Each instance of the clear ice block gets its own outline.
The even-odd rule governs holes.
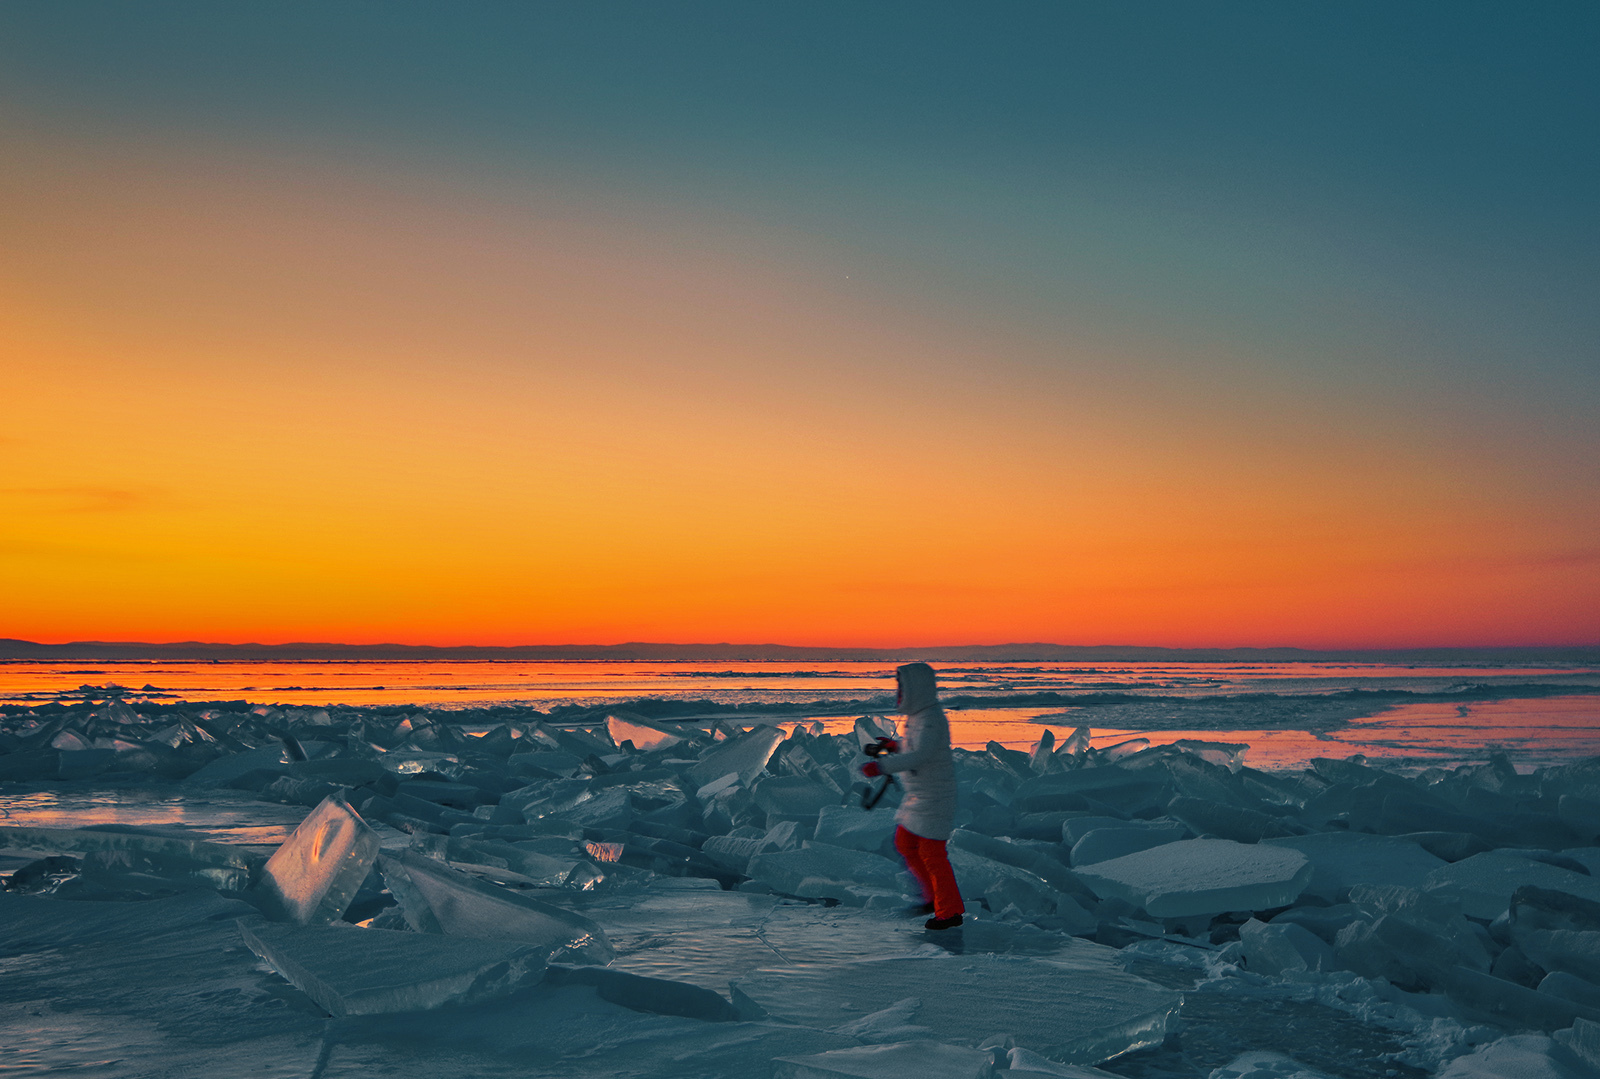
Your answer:
[[[573,912],[476,879],[433,860],[407,851],[381,857],[377,867],[391,890],[400,901],[407,923],[420,933],[519,942],[533,946],[544,958],[566,962],[606,964],[615,954],[601,929],[591,920]]]
[[[303,925],[332,922],[340,918],[367,876],[379,851],[379,837],[339,795],[329,796],[309,814],[266,863],[256,889],[268,914]]]

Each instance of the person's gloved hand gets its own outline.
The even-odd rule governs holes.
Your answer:
[[[860,770],[862,774],[868,778],[874,778],[884,774],[882,769],[876,761],[869,760],[861,766]]]
[[[888,737],[883,737],[880,740],[887,752],[898,753],[901,748],[899,741],[896,739]]]

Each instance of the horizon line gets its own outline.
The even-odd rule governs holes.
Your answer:
[[[626,649],[719,649],[885,653],[1038,649],[1096,651],[1130,650],[1172,652],[1299,652],[1310,653],[1515,652],[1600,650],[1600,642],[1375,645],[1312,646],[1289,644],[1238,644],[1170,645],[1127,643],[1080,644],[1038,640],[974,643],[865,645],[843,644],[791,644],[774,641],[647,641],[492,644],[444,644],[374,641],[365,642],[296,640],[274,642],[182,640],[157,641],[82,639],[52,642],[0,636],[0,651],[18,647],[46,650],[93,647],[123,649],[268,649],[275,650],[298,649],[469,651],[586,651],[608,652]]]

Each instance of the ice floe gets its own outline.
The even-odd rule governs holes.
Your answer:
[[[561,1075],[751,1076],[1196,1074],[1232,1079],[1383,1075],[1382,1059],[1447,1075],[1595,1075],[1600,1056],[1600,759],[1520,773],[1505,760],[1402,774],[1361,759],[1320,759],[1302,773],[1267,773],[1244,766],[1244,746],[1203,742],[1093,750],[1084,731],[1019,750],[957,751],[962,810],[948,848],[969,907],[963,928],[932,934],[901,912],[918,898],[892,847],[892,798],[873,812],[860,808],[859,745],[890,730],[873,716],[842,737],[810,727],[664,721],[611,711],[554,723],[536,717],[469,734],[440,714],[349,709],[146,709],[117,703],[0,714],[0,791],[116,785],[197,800],[225,792],[304,809],[301,824],[277,849],[245,847],[178,825],[0,826],[0,937],[5,973],[0,1038],[65,1069],[108,1059],[90,1030],[120,1032],[132,1075],[195,1070],[213,1042],[278,1074],[499,1074],[515,1060]],[[1271,1009],[1390,1045],[1342,1071],[1269,1035]],[[1227,1029],[1232,1050],[1200,1058],[1200,1030]]]

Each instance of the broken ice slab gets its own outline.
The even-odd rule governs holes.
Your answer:
[[[180,839],[147,833],[133,826],[105,825],[96,827],[69,829],[0,826],[0,848],[47,853],[67,852],[96,855],[97,869],[191,878],[210,886],[238,891],[248,887],[253,869],[260,859],[242,848],[196,840]]]
[[[1586,1068],[1584,1060],[1567,1057],[1558,1045],[1564,1032],[1557,1032],[1554,1038],[1531,1034],[1511,1035],[1481,1046],[1471,1053],[1452,1060],[1437,1072],[1437,1079],[1593,1079],[1594,1072]]]
[[[1550,972],[1540,979],[1536,987],[1538,992],[1548,994],[1593,1010],[1600,1011],[1600,985],[1567,972],[1558,970]],[[1506,950],[1512,953],[1514,948]]]
[[[1509,910],[1509,933],[1516,946],[1533,962],[1547,971],[1566,972],[1600,985],[1600,903],[1556,891],[1535,887],[1524,887],[1514,893]]]
[[[817,818],[815,840],[837,846],[875,853],[880,853],[889,848],[895,829],[895,823],[892,813],[867,811],[858,806],[830,805],[821,809]]]
[[[953,1043],[974,1046],[997,1032],[1008,1033],[1027,1048],[1063,1063],[1092,1064],[1161,1042],[1180,1003],[1180,995],[1118,969],[1114,950],[1088,947],[1063,959],[1046,960],[995,955],[911,957],[755,971],[731,984],[735,1006],[751,1017],[771,1016],[827,1030],[880,1009],[886,991],[921,999],[916,1021]],[[1006,986],[1022,987],[1020,992],[1003,991]]]
[[[1140,822],[1122,822],[1081,832],[1081,837],[1072,844],[1070,857],[1072,866],[1086,866],[1181,840],[1189,833],[1187,827],[1178,821]],[[1068,821],[1064,832],[1075,822]]]
[[[1334,903],[1343,902],[1352,887],[1359,884],[1378,885],[1401,885],[1413,888],[1422,888],[1429,873],[1447,864],[1413,842],[1401,838],[1346,831],[1334,831],[1308,835],[1265,839],[1262,844],[1300,851],[1311,861],[1312,874],[1305,893]]]
[[[795,775],[775,776],[767,775],[752,784],[751,793],[756,803],[765,813],[770,824],[781,820],[815,821],[822,809],[839,805],[840,793],[808,777]]]
[[[220,786],[258,789],[279,776],[289,774],[288,759],[284,746],[279,741],[264,747],[231,754],[217,758],[189,775],[183,782],[187,786],[216,787]]]
[[[1194,839],[1168,844],[1075,870],[1078,877],[1101,898],[1117,898],[1143,909],[1153,917],[1175,918],[1235,911],[1259,911],[1288,905],[1304,890],[1313,872],[1309,860],[1299,851],[1278,847],[1242,844],[1221,839]]]
[[[1600,1074],[1600,1024],[1583,1018],[1578,1018],[1570,1029],[1556,1032],[1553,1036],[1554,1040]]]
[[[237,926],[248,947],[331,1015],[340,1016],[433,1009],[448,1003],[471,1003],[496,997],[538,980],[544,969],[545,957],[535,948],[504,941],[447,939],[423,934],[350,927],[302,927],[261,923],[252,925],[241,919]]]
[[[747,837],[725,836],[713,836],[702,843],[701,851],[719,865],[746,876],[749,860],[754,856],[774,849],[773,845],[763,836]]]
[[[1060,1064],[1019,1046],[1010,1048],[1007,1054],[1009,1069],[1004,1079],[1116,1079],[1112,1073],[1088,1066]]]
[[[1292,923],[1263,923],[1252,917],[1239,928],[1246,969],[1256,974],[1277,975],[1293,970],[1325,971],[1335,969],[1337,964],[1333,950],[1325,942],[1303,926]]]
[[[1332,1079],[1326,1073],[1309,1068],[1283,1053],[1269,1050],[1256,1050],[1241,1054],[1227,1064],[1212,1071],[1207,1079]]]
[[[808,840],[800,849],[756,854],[748,863],[747,874],[784,894],[799,895],[800,884],[808,878],[846,882],[871,888],[898,889],[902,866],[879,855]]]
[[[636,1011],[698,1019],[709,1022],[727,1022],[737,1020],[738,1014],[725,998],[709,989],[686,982],[644,976],[610,968],[553,964],[546,968],[544,982],[552,986],[585,985],[594,987],[599,998]]]
[[[1089,810],[1100,804],[1111,804],[1120,812],[1130,812],[1157,803],[1168,788],[1168,779],[1165,773],[1129,769],[1115,766],[1102,766],[1049,774],[1025,781],[1016,788],[1014,806],[1021,812],[1045,812],[1063,810]]]
[[[600,926],[617,954],[610,967],[654,977],[684,981],[721,992],[732,978],[782,959],[762,938],[763,927],[779,900],[773,897],[721,891],[697,892],[661,891],[657,882],[641,894],[598,901],[584,910]]]
[[[738,774],[740,784],[748,787],[765,768],[768,761],[786,736],[781,728],[769,726],[756,726],[750,731],[717,745],[686,771],[686,775],[697,789],[729,773]]]
[[[1492,844],[1480,836],[1460,832],[1419,831],[1401,833],[1394,837],[1417,843],[1430,853],[1446,862],[1454,862],[1494,849]]]
[[[1470,1017],[1506,1027],[1552,1031],[1571,1026],[1577,1017],[1600,1021],[1599,1011],[1483,973],[1457,966],[1435,971],[1431,980],[1433,989],[1444,993]]]
[[[947,853],[964,898],[971,903],[983,898],[992,911],[999,913],[1013,905],[1024,918],[1057,913],[1058,907],[1069,915],[1076,915],[1074,931],[1090,932],[1093,928],[1093,919],[1084,922],[1082,909],[1032,872],[950,845]]]
[[[641,717],[624,713],[612,713],[605,717],[606,729],[613,742],[620,746],[625,741],[631,741],[636,751],[647,752],[669,749],[685,742],[685,738],[675,732],[651,723]]]
[[[369,873],[379,849],[379,837],[339,795],[331,795],[315,808],[267,861],[256,889],[269,916],[286,919],[301,925],[332,922],[340,918]]]
[[[1246,843],[1256,843],[1267,837],[1288,835],[1292,832],[1276,818],[1261,811],[1216,800],[1187,796],[1172,798],[1166,805],[1166,812],[1189,827],[1197,835],[1228,839]]]
[[[1247,744],[1191,739],[1179,739],[1170,744],[1174,747],[1199,757],[1208,763],[1224,767],[1236,773],[1242,766],[1244,757],[1251,747]]]
[[[1293,907],[1274,916],[1269,924],[1296,924],[1306,928],[1326,943],[1332,943],[1343,928],[1352,922],[1365,916],[1365,912],[1350,902],[1323,907],[1310,904]]]
[[[571,776],[579,769],[583,762],[583,758],[564,750],[552,749],[542,749],[512,754],[507,760],[507,764],[513,772],[534,775],[545,773],[558,776]]]
[[[1424,890],[1458,900],[1466,916],[1484,919],[1494,919],[1507,910],[1513,893],[1520,887],[1530,885],[1562,892],[1600,902],[1600,879],[1585,875],[1541,861],[1502,851],[1490,851],[1435,869],[1425,880]]]
[[[418,834],[412,836],[410,847],[432,859],[474,867],[473,871],[531,886],[556,887],[565,885],[579,866],[589,864],[576,856],[577,845],[571,840],[557,839],[550,848],[564,850],[563,854],[553,855],[531,848],[539,844],[533,842],[528,847],[486,838]],[[494,870],[510,870],[509,874],[495,875]]]
[[[916,1041],[855,1047],[802,1056],[773,1058],[772,1079],[902,1079],[913,1076],[923,1079],[991,1079],[995,1075],[993,1055],[988,1052],[931,1041]]]
[[[1340,931],[1334,942],[1341,966],[1369,978],[1382,977],[1402,987],[1427,988],[1440,986],[1444,971],[1470,964],[1479,974],[1489,971],[1491,961],[1487,951],[1464,933],[1452,933],[1440,926],[1385,914],[1374,921],[1356,920]]]
[[[615,954],[601,929],[587,918],[564,909],[479,880],[407,850],[379,858],[378,869],[402,907],[407,923],[419,933],[520,942],[534,947],[541,957],[565,962],[606,964]]]

